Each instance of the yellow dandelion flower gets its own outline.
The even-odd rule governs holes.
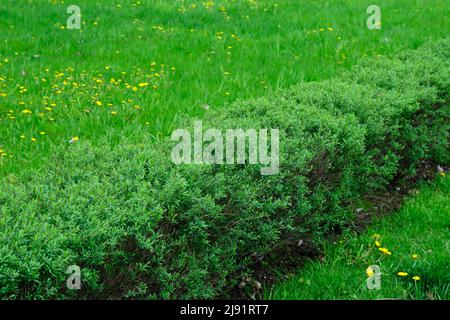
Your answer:
[[[30,114],[33,112],[27,109],[25,109],[21,112],[24,114]]]
[[[101,101],[97,101],[94,103],[98,106],[102,106],[102,102]]]
[[[73,136],[69,142],[70,143],[77,143],[75,142],[79,141],[79,137],[78,136],[74,136],[74,138]]]
[[[407,276],[409,274],[406,272],[398,272],[397,275],[403,277]]]
[[[387,255],[391,255],[392,254],[387,248],[380,247],[378,248],[383,254]]]
[[[371,277],[372,276],[375,274],[374,270],[370,267],[369,266],[366,270],[366,273],[367,277]]]
[[[419,281],[420,279],[420,277],[418,276],[414,276],[411,278],[415,281]]]
[[[411,255],[412,259],[414,259],[415,260],[419,258],[418,254],[413,254]]]
[[[378,241],[375,241],[375,244],[377,247],[381,247],[381,245],[380,241],[376,240]]]
[[[116,116],[118,113],[115,111],[111,111],[111,115]]]

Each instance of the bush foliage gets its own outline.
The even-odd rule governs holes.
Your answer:
[[[385,189],[393,180],[414,175],[422,160],[432,160],[446,164],[450,163],[449,136],[450,41],[444,40],[395,57],[365,61],[339,78],[321,82],[303,83],[276,96],[238,102],[208,115],[203,126],[218,128],[280,128],[280,174],[262,177],[257,165],[174,165],[169,157],[173,143],[165,139],[154,142],[150,137],[139,146],[125,140],[115,147],[93,147],[84,139],[53,152],[51,163],[43,171],[3,177],[0,190],[0,297],[8,299],[21,298],[200,298],[226,297],[245,278],[255,278],[254,265],[272,255],[283,261],[283,247],[306,237],[315,242],[331,231],[342,227],[353,218],[351,204],[362,196]],[[66,270],[69,265],[79,265],[82,271],[82,290],[66,290]],[[266,267],[276,266],[274,258]],[[187,119],[183,124],[192,125],[192,119]]]

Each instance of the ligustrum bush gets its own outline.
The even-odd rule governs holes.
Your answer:
[[[51,163],[43,170],[7,176],[2,179],[0,191],[0,297],[8,299],[21,298],[201,298],[226,297],[246,278],[260,280],[254,268],[270,268],[299,257],[291,244],[303,239],[318,240],[331,231],[344,228],[354,216],[350,208],[356,200],[370,193],[382,191],[395,180],[414,175],[421,161],[432,160],[449,165],[449,100],[450,42],[446,40],[405,53],[395,58],[365,61],[340,77],[329,81],[304,83],[271,97],[238,102],[206,116],[203,126],[218,128],[278,128],[280,132],[280,174],[262,177],[258,165],[174,165],[169,157],[173,144],[170,140],[144,141],[139,146],[125,140],[115,147],[94,147],[82,140],[53,152]],[[81,268],[82,290],[68,290],[66,268],[74,264]],[[181,126],[192,126],[193,120],[187,119]]]

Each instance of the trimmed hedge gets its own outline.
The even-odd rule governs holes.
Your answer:
[[[290,245],[306,238],[316,241],[331,231],[341,228],[353,218],[352,204],[366,194],[383,190],[394,180],[415,174],[416,167],[425,159],[450,164],[449,134],[450,124],[449,96],[450,40],[445,40],[403,54],[396,58],[372,60],[362,63],[338,79],[301,84],[272,97],[236,102],[225,109],[209,114],[204,121],[204,128],[280,128],[280,174],[262,177],[257,165],[173,165],[170,159],[171,140],[145,141],[141,146],[125,141],[115,148],[95,147],[84,141],[56,150],[49,166],[40,172],[25,173],[19,177],[11,175],[2,179],[0,191],[0,297],[4,299],[27,298],[201,298],[226,297],[245,278],[255,279],[255,264],[259,263],[268,268],[287,261],[297,256]],[[66,290],[66,270],[68,265],[79,265],[82,270],[82,290]],[[181,126],[192,126],[192,119],[187,119]]]

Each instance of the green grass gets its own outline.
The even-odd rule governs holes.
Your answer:
[[[390,54],[417,47],[425,41],[444,37],[449,27],[450,6],[446,0],[420,0],[378,1],[382,11],[382,30],[370,31],[365,25],[368,15],[365,9],[373,2],[362,0],[311,1],[307,0],[175,1],[75,1],[82,13],[82,31],[63,29],[67,18],[66,10],[69,3],[58,1],[11,0],[2,2],[0,9],[0,124],[0,173],[5,174],[42,167],[53,146],[66,144],[74,135],[97,144],[105,135],[113,146],[124,136],[131,137],[140,142],[143,134],[168,135],[180,114],[203,116],[205,103],[215,110],[235,100],[266,95],[299,82],[329,78],[350,67],[361,58]],[[149,83],[144,87],[138,87],[139,83]]]
[[[408,201],[398,213],[379,219],[361,235],[345,234],[338,243],[326,243],[324,250],[324,257],[322,261],[309,261],[301,271],[284,282],[278,283],[266,296],[271,299],[384,299],[388,298],[401,299],[450,299],[450,276],[448,267],[450,263],[450,243],[448,238],[450,205],[450,178],[439,178],[434,185],[423,187],[419,193]],[[366,269],[371,265],[378,265],[382,274],[380,290],[366,288]],[[375,245],[376,234],[380,235],[381,248],[386,248],[393,254],[385,256]],[[398,276],[397,272],[407,272],[407,276]],[[416,275],[420,277],[420,281],[415,281],[411,278]],[[412,258],[416,253],[417,259]]]

